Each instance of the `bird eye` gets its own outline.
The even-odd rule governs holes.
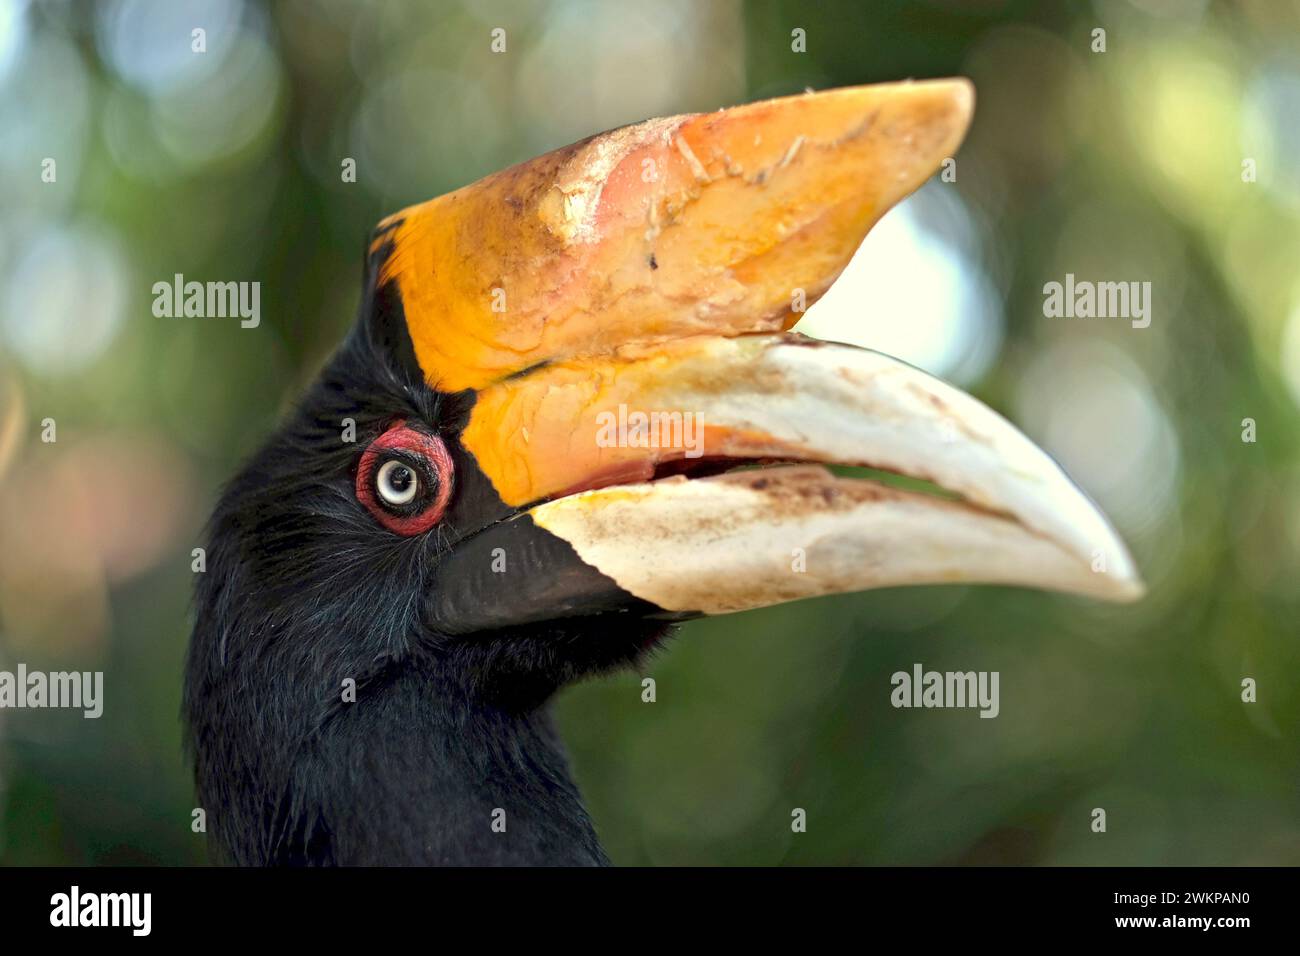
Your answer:
[[[419,490],[418,477],[412,468],[399,459],[389,459],[379,469],[376,482],[380,496],[385,503],[395,506],[402,506],[408,504],[414,500]]]
[[[358,499],[385,528],[405,537],[425,532],[441,519],[449,502],[452,484],[453,467],[450,455],[440,438],[399,421],[372,442],[362,455],[356,474],[356,492]]]

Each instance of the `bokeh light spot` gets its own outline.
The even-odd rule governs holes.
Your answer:
[[[0,326],[0,339],[33,371],[48,375],[61,375],[77,371],[99,357],[109,345],[122,322],[127,299],[128,266],[115,240],[99,229],[90,227],[52,228],[31,240],[13,264],[6,280]]]
[[[888,354],[961,385],[979,380],[996,357],[1002,340],[1001,297],[979,263],[955,238],[970,233],[971,223],[959,199],[943,197],[941,183],[890,211],[871,231],[833,287],[810,308],[795,330],[815,337],[871,348]],[[943,204],[947,229],[941,234],[920,221],[917,203],[927,202]]]

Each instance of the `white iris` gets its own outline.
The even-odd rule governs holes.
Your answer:
[[[391,460],[384,463],[379,470],[377,478],[378,491],[384,502],[390,505],[399,506],[408,504],[414,500],[418,491],[418,479],[414,470],[404,462],[397,460]]]

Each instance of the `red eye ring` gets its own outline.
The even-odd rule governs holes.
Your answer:
[[[384,527],[398,535],[411,536],[425,532],[440,520],[445,512],[451,496],[454,469],[450,454],[440,438],[411,427],[404,421],[399,421],[372,442],[362,455],[356,472],[355,487],[357,498]],[[390,460],[402,462],[414,471],[418,480],[427,486],[416,497],[411,511],[398,511],[386,506],[376,493],[376,482],[380,468]]]

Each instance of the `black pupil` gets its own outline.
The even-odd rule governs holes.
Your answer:
[[[388,482],[392,491],[400,495],[406,491],[415,480],[415,476],[409,468],[404,465],[399,465],[389,471]]]

